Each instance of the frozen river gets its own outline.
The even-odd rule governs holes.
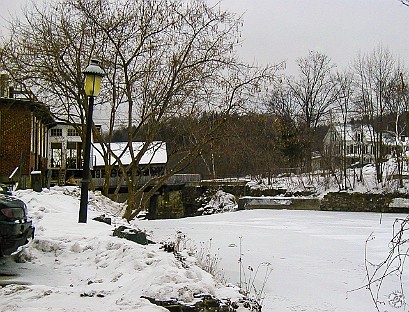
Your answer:
[[[142,221],[137,223],[140,227],[152,232],[156,241],[175,237],[176,231],[180,231],[198,244],[208,245],[211,239],[212,254],[219,254],[221,267],[227,280],[236,285],[240,279],[240,248],[242,257],[242,281],[248,279],[250,272],[249,267],[253,268],[253,276],[257,268],[261,264],[256,280],[256,289],[261,291],[267,262],[273,270],[265,285],[265,298],[263,304],[263,311],[325,311],[348,312],[354,311],[367,312],[376,311],[369,291],[365,289],[352,291],[365,285],[366,280],[365,259],[365,243],[368,238],[372,237],[368,244],[368,260],[378,263],[387,257],[388,243],[392,237],[394,220],[406,216],[394,214],[327,212],[313,211],[264,210],[250,210],[207,216],[169,220]],[[401,307],[392,307],[391,295],[400,290],[400,283],[391,277],[380,290],[379,300],[385,302],[382,312],[389,311],[408,311]]]

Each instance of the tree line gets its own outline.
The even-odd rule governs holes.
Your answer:
[[[172,167],[186,152],[192,148],[195,137],[191,130],[190,124],[195,123],[201,125],[216,122],[222,117],[226,120],[214,135],[213,139],[206,144],[200,153],[181,173],[199,173],[204,179],[252,176],[259,176],[270,173],[275,174],[291,168],[298,167],[303,160],[305,145],[291,120],[284,120],[279,117],[268,113],[258,112],[245,113],[221,116],[217,113],[205,114],[194,119],[190,117],[179,117],[171,119],[168,124],[157,133],[155,140],[166,142],[169,156],[168,166]],[[122,142],[127,140],[127,132],[125,128],[114,131],[112,140]],[[135,140],[144,140],[144,129],[141,130]]]
[[[358,121],[362,124],[371,125],[371,137],[374,143],[374,159],[378,181],[382,182],[384,149],[383,132],[389,130],[395,132],[396,145],[403,144],[400,138],[408,134],[408,126],[406,114],[408,110],[408,83],[409,73],[402,63],[385,47],[378,46],[371,52],[357,56],[350,68],[339,71],[328,56],[316,51],[311,51],[308,55],[297,60],[299,72],[296,77],[284,77],[279,81],[275,83],[274,90],[267,104],[268,111],[275,115],[291,120],[305,142],[306,168],[310,170],[314,139],[320,126],[338,123],[345,126],[353,120]]]
[[[199,116],[179,117],[171,119],[167,125],[157,133],[155,139],[168,142],[172,162],[183,154],[181,150],[188,150],[194,139],[191,124],[205,125],[221,119],[226,121],[199,156],[183,172],[201,173],[206,178],[241,177],[247,175],[257,175],[282,172],[290,168],[297,168],[301,171],[310,171],[313,152],[317,151],[324,157],[323,139],[331,123],[337,123],[345,126],[350,123],[371,125],[371,136],[374,140],[374,155],[378,181],[382,181],[382,164],[384,157],[382,133],[387,130],[396,133],[397,144],[403,144],[398,138],[409,135],[408,122],[408,71],[398,59],[386,48],[378,46],[371,52],[357,56],[350,68],[339,71],[329,57],[317,51],[312,51],[297,60],[299,72],[296,76],[278,75],[266,96],[259,101],[256,106],[249,106],[246,111],[227,115],[222,115],[215,112]],[[127,140],[126,129],[117,129],[112,137],[117,140]],[[323,166],[334,166],[329,159],[324,159]],[[345,172],[349,163],[340,165]],[[141,128],[140,135],[145,131]],[[137,138],[143,139],[143,135]]]

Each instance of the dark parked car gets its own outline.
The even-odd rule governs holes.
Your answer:
[[[31,221],[27,219],[27,208],[24,202],[12,196],[4,194],[0,194],[0,256],[4,256],[9,255],[18,250],[18,247],[22,246],[28,243],[28,241],[34,237],[34,228]]]

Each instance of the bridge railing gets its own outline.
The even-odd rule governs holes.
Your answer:
[[[170,185],[182,184],[200,182],[201,180],[201,175],[199,174],[175,174],[169,178],[165,184]],[[96,188],[100,188],[103,186],[105,178],[93,178],[93,182]],[[140,176],[137,184],[142,185],[146,183],[151,179],[154,177],[152,176]],[[110,180],[110,187],[117,187],[120,181],[120,177],[111,177]],[[121,185],[121,186],[126,187],[126,183],[124,180]]]

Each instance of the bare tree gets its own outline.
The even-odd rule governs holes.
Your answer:
[[[349,125],[352,113],[353,87],[353,74],[347,71],[342,73],[338,72],[333,77],[335,85],[337,89],[337,96],[334,103],[333,111],[337,116],[342,126],[340,134],[342,138],[342,145],[340,148],[340,159],[334,163],[333,157],[333,150],[329,151],[328,159],[325,159],[329,162],[329,166],[334,174],[336,169],[334,165],[338,167],[340,164],[341,172],[340,179],[337,180],[341,189],[346,189],[351,186],[348,180],[347,169],[349,165],[347,159],[348,148],[347,144],[348,126]],[[362,144],[358,147],[363,155],[363,147]]]
[[[294,119],[296,122],[299,112],[299,108],[292,90],[286,81],[289,79],[287,77],[283,83],[283,80],[277,82],[273,85],[273,89],[266,104],[266,108],[268,112],[274,115],[279,116],[284,119]]]
[[[405,142],[401,139],[408,131],[406,121],[408,120],[401,118],[407,113],[409,106],[409,90],[407,84],[407,73],[404,74],[403,69],[399,65],[394,76],[389,83],[384,96],[387,109],[390,114],[395,116],[394,126],[395,142],[395,146],[394,155],[396,159],[399,182],[399,186],[403,188],[403,155],[405,151]]]
[[[81,72],[91,55],[99,55],[107,74],[98,102],[106,107],[109,120],[107,138],[100,138],[107,173],[110,172],[109,158],[114,158],[122,173],[122,177],[128,188],[128,208],[125,214],[125,219],[132,219],[167,179],[184,168],[205,149],[214,138],[228,115],[244,110],[249,99],[254,97],[263,90],[263,84],[273,78],[277,67],[257,68],[243,63],[238,60],[234,50],[238,42],[241,20],[229,13],[207,5],[202,1],[160,0],[146,1],[66,0],[26,13],[24,21],[15,21],[11,26],[13,39],[6,43],[3,55],[7,56],[2,64],[17,75],[19,71],[14,69],[28,67],[21,79],[50,105],[54,104],[56,116],[72,119],[83,116],[86,103],[82,88],[82,77]],[[177,151],[183,154],[179,161],[167,168],[165,174],[154,177],[141,186],[141,173],[138,166],[143,156],[150,149],[155,147],[153,143],[157,135],[173,117],[185,116],[195,120],[205,112],[217,112],[219,117],[206,124],[188,123],[190,135],[187,139],[194,143],[188,149]],[[127,128],[128,140],[123,153],[128,152],[133,159],[129,165],[122,164],[121,157],[111,152],[110,146],[113,130],[120,126]],[[142,130],[144,143],[140,151],[133,151],[132,144],[135,138],[141,138]],[[61,111],[62,103],[69,105]]]
[[[329,116],[330,109],[334,102],[337,96],[337,91],[332,78],[332,72],[335,66],[332,63],[329,57],[316,51],[311,51],[307,56],[297,60],[299,71],[299,76],[289,81],[289,86],[295,101],[299,110],[298,115],[302,124],[304,125],[307,146],[306,153],[306,161],[307,169],[311,169],[311,158],[312,148],[311,139],[316,128],[322,122]]]
[[[357,89],[358,95],[357,108],[361,115],[362,119],[367,121],[372,127],[372,131],[371,138],[374,146],[372,146],[378,182],[382,182],[382,163],[384,155],[383,146],[383,123],[384,117],[387,111],[387,106],[385,100],[385,96],[388,92],[390,83],[398,70],[395,60],[389,50],[379,46],[372,53],[362,56],[357,59],[354,65],[356,76]]]
[[[9,37],[3,38],[0,48],[1,62],[0,66],[11,74],[13,80],[22,85],[34,96],[41,99],[51,108],[52,112],[57,120],[80,122],[84,120],[84,106],[87,105],[83,88],[83,77],[82,70],[91,56],[92,50],[96,40],[95,31],[85,19],[76,15],[74,10],[71,6],[57,5],[58,9],[45,11],[33,3],[33,7],[25,9],[22,19],[14,18],[9,24]]]
[[[304,146],[305,144],[301,137],[301,130],[302,124],[299,123],[299,108],[292,90],[287,83],[288,79],[282,79],[274,83],[272,91],[266,103],[266,108],[267,112],[273,115],[276,119],[275,126],[276,124],[277,137],[275,143],[287,159],[287,163],[292,167],[299,166],[305,157],[304,152]]]

